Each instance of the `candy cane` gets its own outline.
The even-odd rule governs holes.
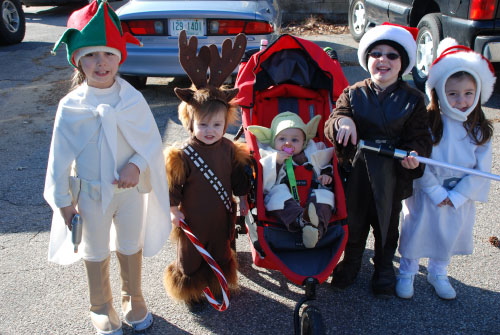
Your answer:
[[[223,274],[221,269],[212,257],[193,233],[185,221],[181,219],[179,223],[181,228],[186,234],[186,235],[201,255],[210,266],[214,272],[219,281],[222,290],[223,298],[223,302],[219,303],[214,297],[209,287],[204,288],[203,292],[209,303],[217,310],[222,312],[226,310],[229,306],[229,290],[227,282]]]

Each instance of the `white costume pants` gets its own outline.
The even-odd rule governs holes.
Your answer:
[[[451,260],[438,260],[431,258],[429,258],[428,268],[428,272],[435,275],[447,275],[447,267]],[[419,259],[409,259],[401,256],[400,263],[400,269],[399,267],[400,274],[409,274],[413,275],[417,274],[419,266]]]
[[[100,200],[92,200],[87,192],[80,192],[78,203],[78,210],[83,220],[82,241],[82,259],[89,261],[98,262],[106,259],[110,252],[110,238],[114,238],[112,244],[116,246],[116,250],[122,254],[127,255],[131,255],[136,253],[143,248],[144,232],[142,225],[145,205],[144,194],[139,193],[136,187],[125,190],[121,190],[115,193],[110,204],[105,213],[103,213]],[[111,226],[112,222],[116,232],[116,236],[111,236]]]

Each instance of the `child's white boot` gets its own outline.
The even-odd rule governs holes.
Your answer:
[[[319,233],[318,229],[312,226],[309,225],[302,227],[303,243],[306,248],[314,248],[317,243],[319,239]]]
[[[443,299],[448,300],[452,300],[456,298],[456,292],[450,283],[447,275],[437,275],[430,273],[427,276],[427,280],[434,288],[438,296]]]
[[[123,334],[122,329],[122,324],[118,315],[113,307],[112,294],[109,279],[109,266],[110,256],[106,260],[99,262],[84,261],[87,272],[90,300],[91,305],[90,314],[92,323],[96,329],[98,334],[117,335]]]
[[[396,284],[395,288],[396,294],[399,297],[403,299],[409,299],[413,297],[414,293],[414,280],[415,274],[410,274],[404,273],[398,275]]]
[[[141,286],[142,254],[142,249],[134,255],[126,255],[116,252],[120,264],[120,268],[122,291],[122,310],[125,323],[134,328],[134,330],[139,331],[145,330],[151,326],[153,322],[152,314],[148,312],[145,301],[143,297]]]

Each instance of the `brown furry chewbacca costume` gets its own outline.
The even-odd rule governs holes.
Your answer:
[[[245,144],[233,142],[223,137],[215,143],[208,145],[196,139],[193,133],[193,120],[204,120],[211,112],[220,110],[223,105],[226,111],[224,133],[229,123],[234,123],[237,119],[237,106],[232,101],[239,89],[221,88],[222,83],[238,64],[245,49],[246,39],[243,35],[238,35],[232,48],[230,39],[224,41],[220,58],[217,48],[213,45],[202,47],[196,56],[197,42],[196,37],[191,37],[188,45],[185,31],[179,37],[180,60],[181,64],[193,83],[192,88],[176,88],[175,92],[182,101],[178,108],[179,118],[191,136],[187,143],[191,145],[220,180],[228,195],[244,196],[248,191],[248,178],[245,172],[245,167],[249,162],[249,154]],[[190,228],[221,268],[231,289],[237,289],[237,257],[230,247],[230,242],[234,237],[236,206],[232,200],[232,212],[228,210],[219,196],[200,170],[181,148],[170,148],[165,149],[165,160],[169,186],[171,206],[178,206]],[[207,285],[215,296],[221,293],[219,282],[211,269],[181,229],[176,227],[171,235],[173,240],[177,242],[177,259],[166,268],[164,276],[164,283],[167,293],[172,297],[189,305],[199,302],[203,299],[202,291]],[[210,77],[207,82],[207,70],[210,66]]]

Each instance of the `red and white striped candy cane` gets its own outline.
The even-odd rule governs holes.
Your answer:
[[[186,235],[201,255],[210,266],[214,272],[219,281],[222,290],[223,298],[223,302],[219,303],[214,297],[209,287],[204,288],[203,291],[209,303],[217,310],[222,312],[226,310],[229,306],[229,290],[227,282],[224,276],[222,271],[216,262],[193,233],[185,221],[181,219],[179,223],[180,223],[180,227],[186,234]]]

